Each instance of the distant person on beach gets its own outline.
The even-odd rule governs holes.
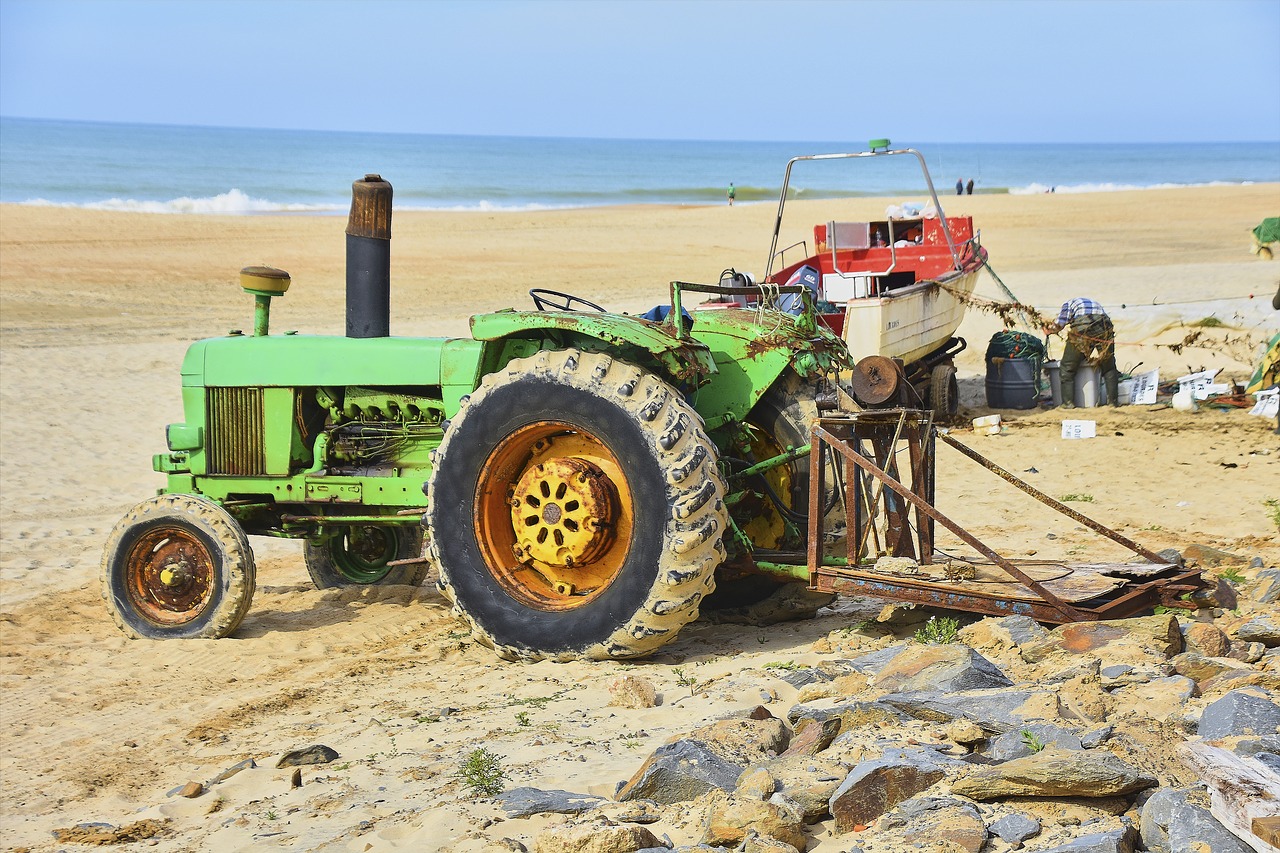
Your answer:
[[[970,178],[966,185],[966,195],[973,195],[974,184],[974,180]]]
[[[1057,320],[1042,327],[1047,334],[1057,334],[1067,328],[1064,350],[1060,363],[1062,409],[1074,409],[1074,379],[1081,362],[1096,365],[1102,374],[1109,402],[1112,407],[1119,406],[1119,374],[1114,354],[1115,333],[1112,321],[1100,304],[1089,298],[1075,297],[1062,304]]]
[[[964,185],[962,179],[958,178],[955,185],[956,193],[958,196],[963,194]]]
[[[735,199],[736,195],[736,191],[733,183],[730,183],[727,192],[727,198],[729,206],[733,206]]]

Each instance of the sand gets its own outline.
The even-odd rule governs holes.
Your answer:
[[[508,665],[472,643],[431,586],[320,592],[311,587],[296,542],[256,539],[260,589],[237,635],[224,641],[130,642],[116,630],[99,598],[98,565],[106,534],[127,509],[162,484],[149,465],[167,423],[181,420],[177,368],[190,341],[252,324],[252,302],[238,289],[238,269],[265,263],[290,271],[294,288],[273,307],[273,329],[339,334],[343,329],[344,217],[224,217],[144,215],[0,205],[0,778],[0,841],[5,847],[60,848],[50,832],[88,822],[170,820],[155,849],[480,850],[504,836],[529,840],[548,818],[492,823],[499,810],[471,799],[453,775],[461,755],[480,744],[500,754],[514,784],[609,795],[663,737],[761,699],[734,689],[733,672],[768,661],[805,658],[814,642],[853,617],[836,615],[769,629],[695,624],[653,661],[636,664]],[[1121,369],[1159,367],[1164,380],[1203,367],[1242,381],[1280,318],[1270,307],[1280,266],[1249,255],[1248,230],[1276,209],[1277,185],[1071,195],[944,198],[948,213],[974,215],[996,270],[1021,300],[1049,313],[1071,295],[1103,301],[1117,321]],[[670,279],[714,282],[725,267],[762,272],[775,208],[740,204],[733,207],[650,207],[523,213],[396,213],[392,251],[392,333],[399,335],[466,335],[469,313],[528,304],[531,286],[569,291],[618,310],[639,311],[663,301]],[[1074,507],[1155,549],[1207,544],[1280,566],[1280,544],[1265,501],[1280,499],[1280,443],[1273,422],[1232,411],[1129,408],[1070,413],[1097,422],[1096,440],[1063,441],[1060,412],[1005,412],[1006,434],[960,437],[1053,496],[1089,495]],[[1103,560],[1123,555],[1118,547],[1029,502],[955,454],[940,450],[938,506],[1005,553]],[[982,353],[997,321],[973,311],[960,331],[971,343],[959,361],[966,416],[984,415]],[[624,669],[646,675],[668,696],[662,707],[638,711],[608,707],[607,683]],[[290,771],[273,769],[278,755],[316,742],[338,749],[339,762],[304,770],[302,788],[290,790]],[[190,780],[205,782],[247,757],[258,763],[195,800],[165,795]],[[1172,351],[1192,324],[1211,315],[1225,322],[1201,347]],[[678,664],[723,687],[680,702]],[[887,200],[848,202],[848,218],[877,216]],[[978,293],[998,297],[993,280],[982,280]],[[809,849],[843,849],[836,840]]]

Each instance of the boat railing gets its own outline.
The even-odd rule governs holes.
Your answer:
[[[785,260],[787,252],[799,247],[802,251],[802,257],[809,257],[807,244],[807,240],[800,240],[780,250],[776,251],[770,261],[771,266],[773,261],[780,258],[779,268],[785,268],[787,265]]]
[[[773,235],[768,258],[764,280],[768,281],[773,273],[775,259],[778,255],[777,248],[789,187],[791,171],[795,164],[802,161],[817,161],[909,155],[914,156],[918,162],[934,207],[936,211],[955,266],[960,268],[960,260],[956,246],[922,153],[910,148],[890,150],[888,139],[878,139],[871,142],[870,150],[859,152],[806,155],[795,157],[788,161],[781,190]],[[891,253],[891,270],[896,261],[896,251]],[[893,243],[892,224],[890,224],[890,249]]]

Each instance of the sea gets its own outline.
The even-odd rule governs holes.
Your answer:
[[[123,124],[0,117],[0,202],[170,214],[293,215],[340,215],[349,209],[352,181],[376,173],[393,184],[396,210],[515,211],[624,205],[723,205],[732,182],[737,203],[777,203],[790,158],[806,155],[867,151],[870,139],[771,141],[652,140],[441,135]],[[1280,182],[1280,141],[1188,143],[965,143],[891,139],[891,149],[912,148],[921,152],[939,195],[954,195],[956,182],[974,181],[974,193],[1071,193]],[[914,156],[795,162],[788,184],[790,197],[921,196],[924,181]]]

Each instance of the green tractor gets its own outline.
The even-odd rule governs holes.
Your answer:
[[[725,600],[751,598],[785,581],[808,582],[804,559],[809,505],[809,425],[837,393],[835,375],[849,364],[845,344],[819,323],[808,288],[673,284],[663,320],[615,314],[573,295],[535,289],[535,310],[507,310],[472,317],[470,339],[408,338],[389,335],[391,186],[372,174],[355,183],[347,236],[347,336],[270,335],[270,301],[288,291],[288,274],[262,266],[244,269],[240,283],[257,300],[254,331],[198,341],[187,352],[181,371],[184,421],[167,427],[167,450],[153,459],[168,481],[156,496],[134,507],[111,532],[102,561],[103,596],[123,632],[138,638],[218,638],[232,633],[247,614],[255,587],[255,561],[247,535],[302,538],[308,574],[320,588],[357,584],[421,584],[434,565],[440,591],[471,624],[477,639],[508,659],[628,658],[651,654],[696,617],[719,582]],[[748,292],[758,304],[790,296],[797,313],[739,306]],[[712,294],[726,310],[683,310],[689,293]]]

